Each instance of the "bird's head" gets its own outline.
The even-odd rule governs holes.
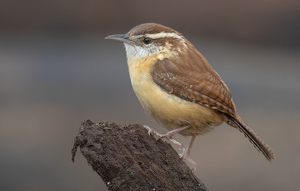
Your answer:
[[[134,60],[134,59],[147,57],[153,55],[157,53],[158,59],[163,59],[167,57],[170,57],[178,55],[183,52],[187,49],[188,40],[185,39],[180,33],[175,30],[165,26],[159,24],[153,23],[146,23],[137,26],[132,29],[126,34],[117,34],[108,36],[104,39],[108,39],[120,41],[124,43],[128,59]]]

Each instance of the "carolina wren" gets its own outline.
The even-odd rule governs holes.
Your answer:
[[[158,123],[167,128],[169,132],[161,134],[146,126],[149,132],[168,139],[184,150],[180,156],[191,164],[193,169],[196,170],[196,164],[189,156],[192,145],[195,137],[211,131],[214,127],[219,125],[224,121],[231,126],[236,128],[241,131],[259,151],[270,161],[275,159],[275,155],[267,144],[246,124],[245,124],[237,113],[231,94],[227,86],[200,52],[183,36],[178,32],[168,27],[159,24],[151,23],[147,23],[136,26],[126,34],[119,34],[107,36],[105,39],[110,39],[123,42],[125,46],[130,76],[133,89],[136,95],[146,112],[155,119]],[[192,136],[189,146],[185,150],[182,144],[173,139],[172,136],[177,133],[186,136]]]

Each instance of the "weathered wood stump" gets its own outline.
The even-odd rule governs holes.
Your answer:
[[[170,144],[165,142],[160,139],[156,140],[153,136],[149,136],[146,129],[138,124],[134,124],[127,126],[122,126],[107,122],[95,123],[90,120],[83,121],[79,130],[79,134],[76,136],[74,145],[72,151],[72,160],[74,161],[78,145],[82,153],[92,167],[100,176],[106,184],[110,191],[120,190],[124,191],[129,190],[156,190],[161,191],[171,190],[190,191],[194,190],[203,191],[208,191],[204,184],[194,175],[189,167],[179,158],[178,153],[174,150]]]

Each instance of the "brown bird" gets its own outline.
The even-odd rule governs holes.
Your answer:
[[[192,165],[194,171],[196,168],[196,164],[189,156],[192,145],[194,140],[197,135],[201,135],[210,131],[224,121],[231,126],[236,128],[241,131],[260,152],[270,161],[275,159],[275,155],[267,144],[246,124],[242,120],[238,114],[230,92],[226,85],[204,57],[183,35],[173,29],[159,24],[151,23],[147,23],[136,26],[126,34],[111,35],[105,38],[124,42],[131,81],[135,93],[146,112],[155,119],[158,123],[167,128],[169,132],[162,134],[146,126],[149,132],[168,139],[184,150],[180,156]],[[184,149],[183,145],[171,137],[177,133],[186,136],[193,136],[187,149]]]

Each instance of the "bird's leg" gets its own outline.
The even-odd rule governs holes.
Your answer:
[[[187,161],[191,164],[193,172],[197,171],[196,170],[196,167],[197,165],[189,156],[192,146],[196,136],[194,135],[193,135],[190,142],[189,146],[187,148],[184,153],[181,154],[183,155],[180,155],[181,158]]]
[[[166,138],[173,143],[179,147],[179,150],[183,150],[183,153],[179,155],[181,156],[182,154],[182,156],[185,155],[185,150],[184,145],[172,138],[175,134],[188,128],[190,126],[186,126],[175,129],[162,134],[159,133],[155,130],[145,125],[142,126],[147,129],[149,135],[152,134],[156,135],[161,138]]]

